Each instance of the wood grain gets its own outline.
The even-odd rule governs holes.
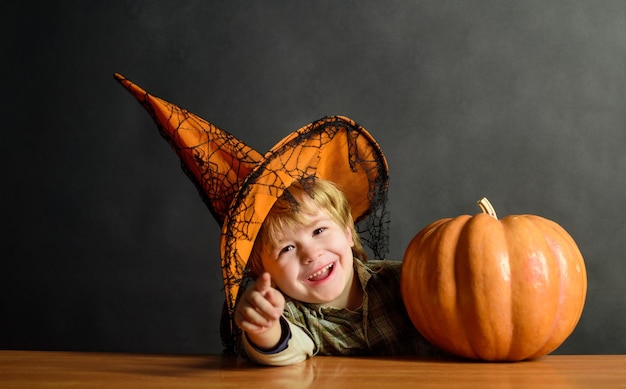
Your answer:
[[[234,357],[218,355],[137,355],[133,354],[0,350],[0,388],[76,387],[81,388],[157,388],[166,387],[189,388],[296,388],[319,387],[348,388],[489,388],[626,388],[626,355],[549,355],[533,361],[509,363],[495,363],[407,358],[317,357],[296,365],[284,367],[260,367]]]

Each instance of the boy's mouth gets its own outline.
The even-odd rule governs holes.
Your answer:
[[[334,267],[334,261],[326,266],[312,274],[307,277],[308,282],[309,281],[314,281],[312,282],[320,281],[328,277],[332,271]]]

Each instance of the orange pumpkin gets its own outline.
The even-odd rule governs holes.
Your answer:
[[[551,352],[561,345],[573,331],[582,313],[587,289],[586,271],[582,255],[572,237],[557,223],[535,215],[512,215],[498,220],[491,204],[484,198],[479,204],[484,212],[474,216],[466,215],[439,220],[427,226],[412,239],[404,253],[401,283],[403,300],[411,319],[418,330],[433,344],[448,352],[461,357],[492,361],[516,361],[536,358]]]

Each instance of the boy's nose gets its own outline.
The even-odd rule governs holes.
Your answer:
[[[306,246],[301,249],[302,259],[303,263],[307,264],[315,261],[315,259],[321,255],[321,251],[316,245],[312,244]]]

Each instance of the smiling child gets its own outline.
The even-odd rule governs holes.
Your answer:
[[[401,262],[384,260],[388,243],[388,215],[387,211],[388,165],[380,146],[367,130],[350,118],[343,116],[327,116],[312,122],[289,134],[264,153],[259,152],[231,134],[187,110],[151,94],[117,72],[114,78],[135,97],[153,118],[160,132],[180,158],[184,171],[196,186],[214,218],[221,226],[220,257],[225,297],[220,331],[225,353],[243,353],[259,363],[273,365],[291,364],[315,355],[422,355],[436,352],[415,329],[407,315],[400,292]],[[363,245],[367,247],[376,260],[368,261]]]
[[[281,365],[295,363],[316,355],[431,355],[436,352],[415,329],[407,315],[400,294],[400,278],[401,262],[385,260],[366,262],[365,252],[355,229],[348,202],[340,190],[330,182],[319,179],[306,191],[299,183],[294,183],[274,205],[259,232],[248,265],[257,282],[247,288],[241,297],[236,309],[235,320],[243,332],[243,348],[250,359],[260,364]]]

